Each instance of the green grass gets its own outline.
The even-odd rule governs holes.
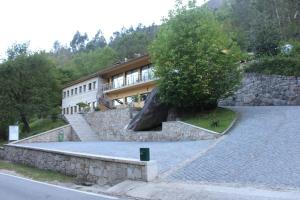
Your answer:
[[[50,181],[69,182],[74,182],[75,178],[73,177],[68,176],[55,172],[47,170],[43,170],[35,168],[20,164],[16,164],[0,160],[0,169],[8,170],[11,171],[15,171],[15,172],[28,178],[35,179],[33,180],[45,181],[52,182]]]
[[[211,130],[216,132],[221,133],[226,130],[235,118],[236,117],[236,113],[230,109],[222,108],[219,107],[214,110],[207,112],[199,113],[195,115],[185,117],[181,120],[187,123],[189,123],[196,126]],[[213,121],[218,121],[218,126],[214,126],[212,125]]]
[[[31,131],[30,133],[21,133],[21,138],[24,138],[30,136],[46,131],[62,126],[67,124],[62,120],[60,119],[55,120],[57,121],[53,121],[50,119],[34,119],[33,121],[32,119],[30,123]]]

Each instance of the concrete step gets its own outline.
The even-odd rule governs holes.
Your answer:
[[[72,127],[75,132],[78,136],[81,141],[95,141],[99,140],[98,135],[92,130],[90,126],[86,121],[81,114],[74,114],[72,115],[65,115],[65,117],[69,123]]]

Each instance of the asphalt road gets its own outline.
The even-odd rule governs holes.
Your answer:
[[[83,192],[66,188],[61,187],[39,182],[29,180],[13,176],[0,173],[0,199],[7,200],[66,200],[106,200],[117,199],[117,198],[101,195]]]

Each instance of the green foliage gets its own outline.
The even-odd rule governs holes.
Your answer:
[[[37,119],[39,118],[34,118],[30,120],[30,125],[31,129],[29,133],[23,132],[21,132],[21,138],[24,138],[33,135],[37,134],[53,129],[67,124],[62,120],[60,119],[53,120],[48,118],[43,118]]]
[[[8,60],[12,60],[16,58],[21,55],[25,55],[29,53],[28,52],[29,42],[25,42],[27,43],[16,43],[11,46],[6,52],[7,54],[7,58]]]
[[[240,80],[240,74],[236,63],[240,60],[241,52],[237,46],[224,31],[212,13],[205,8],[189,7],[178,5],[176,10],[170,12],[169,17],[161,27],[157,37],[152,44],[150,48],[151,61],[156,65],[156,76],[159,77],[158,84],[161,100],[166,103],[174,107],[186,108],[190,107],[202,109],[206,109],[209,107],[215,107],[218,99],[227,95]]]
[[[77,103],[77,104],[83,112],[87,112],[91,110],[90,109],[89,105],[83,102],[79,102],[81,103]]]
[[[0,169],[9,170],[11,170],[15,172],[31,179],[42,181],[50,181],[69,182],[74,182],[75,177],[72,177],[61,174],[60,173],[47,170],[43,170],[31,167],[21,164],[16,164],[4,161],[0,161]]]
[[[24,130],[28,132],[30,131],[28,121],[33,115],[44,116],[49,114],[52,108],[59,104],[60,104],[60,92],[58,92],[57,83],[54,77],[54,70],[53,65],[46,57],[44,53],[35,53],[31,55],[24,54],[19,55],[13,59],[5,62],[0,65],[0,83],[1,87],[0,94],[0,113],[4,114],[3,118],[5,122],[0,121],[4,128],[8,125],[5,123],[20,121],[24,124]]]
[[[258,56],[275,55],[278,53],[278,46],[280,41],[285,40],[286,41],[292,39],[300,40],[300,12],[299,14],[300,5],[298,0],[244,0],[224,0],[225,3],[221,9],[217,11],[217,16],[219,16],[220,21],[224,23],[225,29],[236,33],[236,40],[243,49],[244,50],[255,52]]]
[[[55,63],[60,72],[61,80],[65,83],[78,78],[82,76],[90,74],[102,69],[110,66],[115,62],[116,58],[116,52],[110,47],[107,46],[103,48],[98,48],[94,50],[89,51],[85,51],[79,52],[75,54],[68,54],[71,52],[65,51],[59,54],[53,54],[49,55],[50,59]]]
[[[281,49],[283,45],[290,44],[293,46],[292,51],[288,54],[286,54],[282,52],[279,54],[275,56],[268,56],[262,57],[250,63],[250,64],[245,70],[245,72],[252,73],[260,73],[270,75],[274,74],[276,75],[295,76],[299,77],[300,75],[300,42],[296,41],[291,41],[287,42],[282,42],[280,46]]]
[[[114,49],[117,53],[118,58],[122,59],[123,58],[132,58],[137,54],[143,54],[148,53],[147,48],[151,42],[152,42],[155,37],[158,30],[158,26],[153,24],[151,26],[147,27],[143,26],[140,24],[135,28],[131,27],[128,29],[123,28],[120,32],[114,32],[113,36],[111,37],[111,41],[109,44],[110,47]]]
[[[187,116],[183,118],[183,121],[194,125],[197,126],[221,133],[227,129],[234,120],[236,118],[236,114],[234,111],[224,108],[215,108],[217,109],[213,110],[196,114],[192,116]]]
[[[78,30],[73,37],[73,38],[70,43],[70,46],[73,52],[76,52],[85,50],[88,39],[88,37],[87,33],[81,34]]]
[[[275,56],[277,57],[265,57],[258,60],[251,64],[250,65],[245,71],[249,73],[260,73],[270,75],[274,74],[276,75],[295,76],[300,77],[300,58],[298,57],[297,57]]]

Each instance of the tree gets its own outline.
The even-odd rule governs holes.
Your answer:
[[[86,49],[90,51],[90,50],[94,50],[98,48],[104,48],[107,44],[106,40],[101,30],[98,30],[93,39],[87,43],[86,48]]]
[[[8,61],[9,60],[12,60],[16,58],[17,56],[24,55],[28,53],[29,42],[24,42],[26,43],[17,43],[13,44],[6,52]]]
[[[194,2],[190,2],[188,6],[182,6],[182,4],[178,4],[175,10],[171,11],[168,18],[164,21],[156,38],[150,48],[151,61],[156,65],[156,70],[155,74],[159,78],[158,85],[160,97],[163,102],[173,107],[182,108],[205,109],[216,107],[218,99],[227,95],[240,80],[240,75],[237,64],[239,61],[241,53],[237,46],[222,29],[221,26],[215,18],[212,12],[204,8],[195,7]]]
[[[70,42],[70,46],[73,52],[77,52],[85,50],[86,46],[87,41],[88,43],[88,37],[87,33],[81,34],[78,30],[73,37],[72,41]]]
[[[119,32],[114,32],[113,37],[110,38],[111,42],[110,41],[109,46],[117,52],[118,56],[120,59],[127,58],[133,58],[135,55],[140,54],[144,54],[148,53],[147,47],[148,49],[148,47],[155,37],[158,30],[158,26],[154,24],[148,27],[146,27],[141,24],[140,24],[135,28],[131,27],[128,29],[124,28]]]
[[[221,22],[226,22],[227,30],[231,31],[233,30],[236,34],[236,38],[240,46],[245,50],[254,52],[258,55],[273,55],[277,53],[278,47],[280,41],[296,40],[300,40],[300,2],[297,0],[262,0],[223,0],[223,5],[216,13],[218,16],[226,11],[226,16],[222,16]]]
[[[0,83],[1,87],[0,94],[0,113],[5,114],[6,121],[22,121],[24,131],[30,132],[29,119],[34,116],[47,116],[53,108],[59,104],[59,97],[60,93],[58,92],[57,83],[53,76],[53,66],[43,53],[35,53],[31,55],[27,54],[22,54],[17,56],[13,59],[8,60],[0,65]]]

